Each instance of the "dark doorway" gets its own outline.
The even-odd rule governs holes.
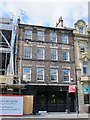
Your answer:
[[[37,94],[37,111],[47,111],[47,98],[46,93],[43,93],[41,92]]]
[[[70,108],[70,112],[75,112],[75,93],[70,93],[69,96],[69,102]]]

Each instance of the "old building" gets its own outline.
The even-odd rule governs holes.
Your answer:
[[[75,28],[74,33],[75,49],[75,54],[76,68],[77,78],[78,94],[78,102],[79,112],[88,112],[88,106],[90,106],[90,41],[89,43],[90,39],[90,32],[88,31],[88,27],[85,21],[81,20],[79,20],[75,23],[74,28]]]
[[[18,24],[16,36],[15,49],[15,78],[17,82],[13,83],[15,84],[22,85],[20,84],[24,85],[24,89],[14,89],[14,93],[20,93],[26,95],[33,95],[34,97],[34,113],[38,113],[39,111],[56,112],[63,112],[67,111],[74,112],[76,111],[77,101],[76,90],[76,86],[75,59],[74,48],[73,29],[63,27],[63,22],[62,18],[60,18],[57,23],[56,27],[49,27],[33,25],[26,24],[22,24],[20,23],[20,19],[18,19]]]

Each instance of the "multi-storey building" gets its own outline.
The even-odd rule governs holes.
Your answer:
[[[75,54],[76,68],[77,78],[78,94],[78,102],[79,112],[88,112],[88,106],[90,106],[90,41],[89,43],[90,39],[90,32],[88,30],[88,26],[87,26],[85,21],[81,20],[79,20],[75,23],[74,27],[75,27],[74,33],[75,49]]]
[[[75,61],[74,48],[73,29],[63,27],[63,20],[60,18],[56,26],[57,27],[49,27],[33,25],[26,24],[22,24],[20,23],[20,19],[18,19],[18,24],[16,36],[15,49],[15,78],[19,85],[24,85],[24,88],[19,90],[20,89],[14,89],[14,92],[20,93],[26,95],[33,95],[34,97],[34,111],[35,113],[40,111],[55,112],[62,112],[69,111],[73,112],[76,111],[77,102],[76,98],[76,84]]]
[[[10,84],[13,84],[13,77],[14,73],[13,64],[13,49],[15,37],[14,31],[16,30],[14,30],[13,19],[9,18],[0,18],[0,91],[1,93],[5,93],[5,89],[6,89],[5,87]]]

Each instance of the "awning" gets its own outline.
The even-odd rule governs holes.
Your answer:
[[[69,93],[75,93],[76,91],[76,86],[74,85],[69,85]]]

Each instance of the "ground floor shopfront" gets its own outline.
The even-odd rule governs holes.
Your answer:
[[[29,94],[34,96],[34,105],[33,109],[34,107],[33,112],[36,113],[37,113],[41,111],[52,112],[76,112],[77,101],[76,98],[76,93],[69,93],[68,88],[68,86],[43,86],[43,85],[41,86],[37,85],[33,86],[29,85],[26,85],[24,91],[23,89],[22,94],[26,95],[30,95]]]
[[[25,95],[30,96],[30,95],[33,96],[33,114],[34,114],[38,113],[42,111],[51,112],[76,112],[77,110],[77,97],[76,92],[69,92],[69,86],[62,86],[46,85],[25,85],[22,89],[18,89],[14,88],[12,94],[21,94],[25,96]],[[5,89],[4,93],[7,94],[8,94],[8,91]],[[30,106],[29,104],[28,106]]]

